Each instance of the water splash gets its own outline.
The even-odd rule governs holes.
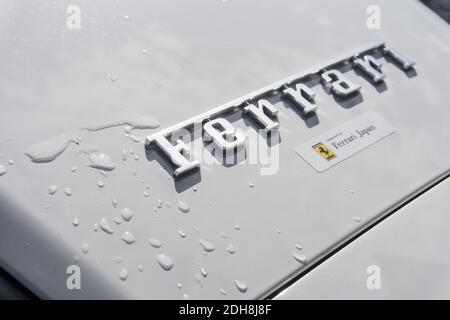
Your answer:
[[[39,163],[44,163],[53,161],[63,153],[71,143],[80,144],[80,141],[71,136],[61,135],[60,137],[39,143],[35,144],[31,146],[25,151],[25,155],[29,157],[32,162]]]
[[[118,126],[130,126],[131,130],[138,129],[155,129],[159,127],[159,123],[157,119],[150,117],[139,115],[129,115],[120,120],[107,122],[103,124],[94,126],[89,126],[82,129],[94,132]]]

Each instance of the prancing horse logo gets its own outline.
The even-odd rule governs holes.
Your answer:
[[[318,143],[312,147],[321,157],[329,161],[337,157],[335,153],[330,149],[322,143]]]

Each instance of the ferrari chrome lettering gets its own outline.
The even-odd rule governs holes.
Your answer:
[[[335,69],[324,72],[321,77],[325,87],[331,90],[332,93],[339,97],[344,98],[354,94],[360,90],[361,86],[353,83],[344,76],[340,71]]]
[[[369,55],[367,55],[362,58],[363,59],[359,58],[355,59],[354,62],[355,66],[363,72],[369,77],[370,77],[373,82],[377,83],[381,81],[385,78],[385,76],[381,71],[381,69],[382,65],[380,61]]]
[[[299,83],[295,85],[295,89],[288,87],[283,92],[285,97],[289,98],[293,103],[300,107],[302,112],[306,115],[316,111],[318,106],[312,104],[315,94],[311,89],[304,84]]]
[[[199,144],[203,151],[195,150],[195,155],[203,154],[203,152],[210,152],[210,148],[204,144],[207,140],[212,141],[216,147],[227,153],[249,148],[247,144],[248,132],[244,134],[244,130],[238,130],[231,122],[244,115],[252,116],[259,124],[265,132],[266,141],[269,148],[277,148],[281,140],[279,139],[275,142],[268,138],[272,131],[277,131],[281,124],[278,118],[278,109],[275,104],[283,106],[288,100],[299,108],[305,119],[309,117],[317,117],[316,111],[318,107],[314,101],[316,94],[312,88],[321,82],[326,92],[342,99],[350,98],[360,93],[361,86],[351,80],[343,73],[349,73],[352,68],[356,68],[366,75],[373,86],[384,80],[385,76],[381,70],[382,64],[380,59],[384,58],[387,61],[392,61],[406,73],[414,67],[414,62],[393,49],[386,47],[383,42],[369,47],[356,54],[347,56],[323,68],[316,68],[313,72],[297,74],[280,81],[185,121],[146,138],[145,142],[148,149],[155,146],[166,154],[175,167],[174,175],[178,176],[200,167],[200,161],[190,159],[189,153],[190,149],[184,138],[193,136],[195,141],[198,136],[204,140]],[[174,134],[181,130],[191,133],[180,139]],[[368,135],[369,131],[358,131],[359,135]]]

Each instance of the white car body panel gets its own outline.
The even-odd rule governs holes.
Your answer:
[[[0,161],[9,171],[0,178],[0,265],[39,296],[45,298],[94,298],[181,299],[185,295],[193,299],[240,299],[263,298],[342,243],[448,174],[450,169],[449,128],[450,38],[449,27],[417,1],[378,1],[382,12],[382,29],[368,30],[366,9],[372,1],[190,1],[78,1],[83,13],[82,29],[73,31],[66,28],[66,3],[9,0],[0,4],[2,71],[0,75]],[[352,71],[344,74],[362,86],[362,101],[350,108],[347,104],[340,105],[319,86],[315,88],[318,118],[304,120],[293,110],[279,103],[282,142],[280,146],[280,169],[277,175],[261,176],[259,165],[201,168],[201,174],[176,184],[158,162],[147,157],[144,145],[132,142],[119,127],[92,133],[81,132],[83,140],[79,147],[72,143],[61,156],[49,163],[33,163],[23,154],[29,146],[87,126],[122,119],[125,113],[157,117],[163,129],[296,73],[318,66],[380,41],[384,41],[415,61],[417,76],[409,77],[393,64],[382,60],[387,89],[381,92]],[[320,175],[295,153],[294,148],[372,109],[398,131]],[[86,166],[87,156],[78,152],[92,143],[113,158],[117,168],[106,177]],[[74,255],[81,256],[82,290],[68,290],[66,268],[74,262]],[[170,271],[163,270],[156,261],[156,255],[164,253],[176,262]],[[113,223],[123,208],[130,208],[136,213],[131,222]],[[115,230],[112,236],[92,228],[106,217]],[[292,258],[296,244],[301,244],[308,263],[304,267]],[[198,243],[202,239],[215,243],[216,250],[206,256]],[[140,160],[121,161],[122,149],[135,151]],[[132,232],[138,241],[127,246],[119,237],[126,231]],[[201,266],[209,272],[201,288],[195,277]],[[180,200],[190,204],[189,214],[180,213],[176,205]],[[236,289],[233,280],[243,281],[249,286],[245,294]],[[152,212],[159,198],[173,206]],[[160,249],[151,248],[148,238],[158,238],[163,244]],[[128,279],[122,282],[117,275],[124,268],[129,271]],[[248,127],[243,119],[231,119],[237,128]],[[141,137],[158,132],[157,129],[135,131]],[[238,251],[233,255],[224,250],[230,241]],[[59,191],[51,197],[47,187],[58,184]],[[85,255],[79,250],[84,242],[90,245],[90,251]],[[145,183],[150,185],[149,197],[144,197]],[[63,191],[67,186],[74,192],[69,198]],[[112,206],[112,194],[119,202],[117,209]],[[107,183],[103,189],[96,186],[99,179]],[[188,234],[185,239],[176,234],[179,229]],[[71,224],[76,217],[80,221],[77,228]],[[220,232],[227,232],[229,239],[222,239]],[[123,256],[123,263],[115,263],[117,256]],[[108,73],[119,78],[110,82]],[[11,166],[6,163],[10,158],[16,163]],[[363,220],[358,223],[352,219],[357,216]]]

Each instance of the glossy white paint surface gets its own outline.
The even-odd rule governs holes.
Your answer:
[[[209,0],[139,1],[78,1],[83,13],[82,30],[71,31],[66,28],[66,6],[72,3],[61,1],[24,1],[8,0],[0,3],[0,58],[2,62],[0,77],[0,165],[7,166],[8,172],[0,177],[0,264],[40,296],[52,298],[182,298],[185,293],[191,298],[223,298],[220,287],[228,292],[227,298],[260,298],[300,271],[301,266],[292,256],[296,243],[304,246],[303,253],[311,263],[343,240],[448,171],[450,167],[449,128],[450,74],[445,71],[450,62],[450,35],[448,26],[419,4],[411,1],[379,1],[382,12],[382,30],[366,29],[366,9],[373,1],[213,1]],[[203,167],[201,173],[175,184],[166,170],[140,145],[124,136],[123,128],[118,127],[94,133],[81,132],[83,140],[79,147],[72,143],[60,157],[49,163],[32,163],[23,153],[32,145],[84,127],[121,119],[129,113],[156,117],[163,128],[184,120],[298,72],[329,61],[381,40],[417,61],[417,77],[410,78],[392,64],[384,63],[387,90],[380,92],[353,71],[344,74],[360,85],[363,100],[352,108],[346,103],[340,105],[320,87],[315,87],[318,116],[305,120],[293,109],[277,103],[281,133],[279,174],[261,177],[259,165],[226,167],[218,166]],[[374,110],[397,128],[398,132],[322,174],[316,172],[294,152],[293,148],[369,110]],[[89,157],[79,151],[93,143],[112,158],[117,168],[106,177],[86,165]],[[73,263],[73,255],[81,255],[82,291],[69,291],[66,287],[66,268]],[[156,259],[161,253],[171,257],[175,264],[170,271],[164,271]],[[113,223],[125,207],[135,212],[130,222]],[[107,219],[114,232],[93,231],[103,218]],[[202,267],[208,271],[202,289],[195,276]],[[214,244],[215,250],[206,256],[199,240]],[[137,241],[129,246],[120,238],[128,230]],[[241,294],[232,280],[244,281],[249,289]],[[236,127],[245,129],[249,123],[238,119],[228,119]],[[176,207],[180,200],[190,205],[189,213],[183,213]],[[130,155],[122,162],[123,149],[133,149],[139,160]],[[159,198],[172,205],[153,212]],[[152,248],[148,238],[160,239],[162,248]],[[143,137],[157,130],[138,130],[134,134]],[[58,192],[52,196],[47,193],[50,185],[58,185]],[[119,280],[123,268],[128,270],[127,281]],[[91,248],[87,254],[80,252],[84,242]],[[233,254],[228,253],[229,243],[238,251]],[[363,219],[359,224],[353,221],[355,215]],[[106,182],[103,188],[98,187],[98,180]],[[222,239],[221,232],[227,233],[230,239]],[[75,218],[80,222],[77,228],[72,224]],[[11,166],[6,163],[10,158],[16,162]],[[71,197],[63,192],[70,187]]]
[[[336,254],[277,296],[276,299],[450,299],[450,258],[447,253],[450,249],[449,233],[450,229],[450,180],[447,179],[398,211]],[[379,289],[373,286],[372,278],[374,274],[370,266],[377,266],[380,271],[380,285]],[[367,282],[368,278],[370,285],[368,290]],[[366,273],[369,267],[370,274]]]

